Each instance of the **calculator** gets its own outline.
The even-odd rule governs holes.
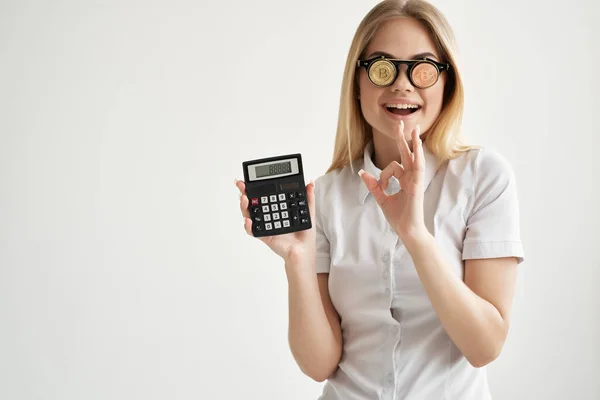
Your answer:
[[[255,237],[270,236],[311,229],[312,225],[306,195],[301,154],[297,153],[242,162],[246,191],[249,201],[249,210],[252,221],[252,232]]]

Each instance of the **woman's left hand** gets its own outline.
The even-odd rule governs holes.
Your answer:
[[[396,141],[400,151],[402,165],[395,161],[391,162],[381,173],[379,182],[370,174],[362,170],[358,172],[363,181],[381,208],[387,220],[400,238],[404,241],[416,239],[427,232],[424,221],[423,201],[424,197],[424,167],[425,163],[419,125],[411,132],[413,148],[412,153],[404,136],[404,125],[402,121],[396,133]],[[388,187],[390,176],[395,176],[400,184],[400,191],[392,195],[388,195],[383,191]]]

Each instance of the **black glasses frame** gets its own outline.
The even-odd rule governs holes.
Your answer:
[[[392,85],[398,77],[400,69],[400,65],[405,64],[408,66],[407,75],[412,85],[421,89],[428,88],[436,84],[442,71],[449,71],[451,67],[449,63],[442,63],[426,57],[419,59],[411,60],[393,59],[382,56],[377,56],[370,59],[364,60],[357,60],[356,68],[365,67],[368,77],[372,84],[378,87],[386,87]],[[370,69],[373,63],[382,60],[391,62],[394,66],[394,76],[390,83],[386,85],[381,85],[374,82],[371,78],[370,73]],[[430,85],[425,87],[417,85],[412,78],[412,72],[417,65],[422,63],[427,63],[433,65],[437,71],[437,76],[435,81]]]

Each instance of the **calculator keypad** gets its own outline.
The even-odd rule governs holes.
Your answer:
[[[309,224],[309,213],[304,192],[287,192],[251,198],[250,207],[251,215],[253,222],[253,226],[256,231],[273,231],[274,235],[278,229],[287,228]]]

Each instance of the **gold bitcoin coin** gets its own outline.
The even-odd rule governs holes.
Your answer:
[[[385,60],[374,61],[369,70],[369,77],[372,82],[376,85],[381,86],[386,86],[390,84],[393,80],[395,76],[396,69],[393,63],[389,61]]]

